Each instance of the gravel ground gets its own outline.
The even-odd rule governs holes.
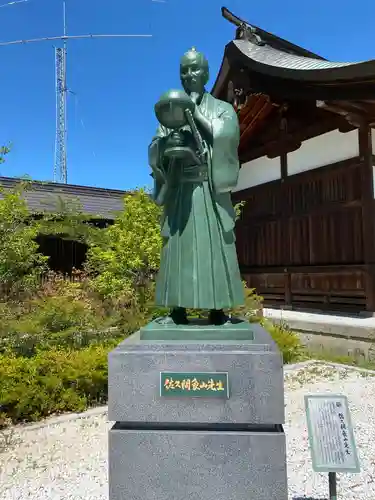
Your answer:
[[[106,413],[37,428],[17,427],[12,438],[12,444],[0,450],[0,499],[5,500],[22,500],[26,499],[51,500],[108,500],[107,485],[107,432],[111,424],[106,421]],[[320,364],[314,364],[307,367],[286,372],[285,379],[287,412],[285,428],[288,446],[289,500],[325,500],[328,496],[327,475],[314,473],[312,469],[308,445],[303,398],[305,394],[330,392],[347,394],[349,401],[362,472],[358,474],[338,476],[338,496],[347,500],[375,500],[375,377],[371,374],[358,372],[350,369],[339,369]]]

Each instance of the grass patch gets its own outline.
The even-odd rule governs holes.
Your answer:
[[[303,354],[301,360],[305,361],[306,360],[312,359],[345,365],[351,366],[363,369],[371,370],[375,371],[375,361],[369,360],[360,359],[354,356],[346,355],[348,356],[336,355],[328,351],[323,350],[318,352],[311,350],[305,349]]]

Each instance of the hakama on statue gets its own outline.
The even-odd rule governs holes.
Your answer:
[[[213,134],[213,142],[208,147],[207,163],[203,165],[188,165],[178,160],[166,160],[163,156],[165,140],[170,131],[161,125],[149,148],[149,159],[155,183],[154,198],[157,203],[163,206],[163,215],[161,223],[163,242],[160,267],[156,283],[156,304],[160,306],[222,310],[244,304],[244,293],[237,258],[234,230],[235,216],[230,193],[237,183],[239,168],[238,156],[239,130],[237,117],[231,105],[213,98],[210,94],[205,93],[199,107],[200,111],[210,120]]]

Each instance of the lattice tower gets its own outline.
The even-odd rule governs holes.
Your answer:
[[[55,48],[55,63],[56,85],[56,125],[55,146],[54,169],[54,182],[67,183],[67,106],[66,108],[68,90],[66,80],[67,39],[84,39],[121,38],[149,38],[153,35],[145,34],[95,34],[67,35],[66,14],[66,1],[62,0],[63,8],[63,35],[28,39],[24,39],[0,42],[0,47],[19,44],[31,44],[36,42],[62,40],[63,44],[63,48]],[[29,0],[16,0],[0,6],[1,7],[13,6],[13,5],[26,2]]]
[[[66,125],[67,121],[66,110],[66,97],[67,93],[66,80],[66,47],[64,43],[64,48],[55,48],[56,81],[56,127],[55,150],[54,175],[54,182],[67,183],[67,163],[66,138],[67,134]]]

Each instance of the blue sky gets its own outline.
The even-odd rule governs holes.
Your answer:
[[[210,63],[211,76],[210,89],[219,68],[225,44],[233,38],[235,27],[221,17],[221,6],[225,5],[236,14],[252,23],[333,60],[351,61],[375,58],[375,3],[368,0],[345,1],[333,0],[283,0],[242,1],[238,0],[158,0],[66,0],[68,34],[105,33],[151,33],[153,38],[74,40],[68,43],[68,86],[75,94],[68,97],[68,183],[120,189],[128,189],[149,184],[149,169],[147,163],[147,147],[156,127],[153,109],[155,101],[168,88],[179,86],[179,58],[192,44],[205,53]],[[32,44],[0,47],[2,68],[0,82],[1,100],[0,143],[13,142],[12,152],[0,169],[1,175],[10,176],[28,175],[35,179],[53,180],[55,131],[55,88],[54,51],[52,41]],[[0,8],[2,41],[62,35],[62,0],[29,0]],[[8,0],[0,0],[0,5],[6,4]]]

